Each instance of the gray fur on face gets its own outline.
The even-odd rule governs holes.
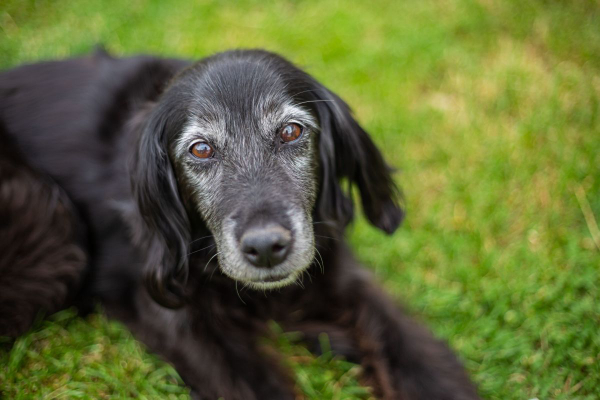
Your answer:
[[[270,289],[293,283],[311,263],[315,254],[312,214],[317,192],[317,161],[316,140],[318,125],[312,114],[300,105],[296,105],[281,83],[274,76],[266,83],[263,76],[254,71],[256,79],[227,80],[217,71],[208,70],[202,74],[192,94],[193,101],[187,121],[172,145],[172,156],[180,178],[191,192],[191,201],[213,235],[217,246],[219,266],[223,273],[253,288]],[[257,268],[247,261],[240,250],[239,233],[257,215],[264,223],[285,221],[292,237],[292,246],[284,262],[272,268]],[[295,123],[303,127],[302,136],[293,143],[282,143],[279,134],[280,129],[288,123]],[[198,142],[208,143],[214,149],[214,157],[201,161],[190,154],[190,148]]]

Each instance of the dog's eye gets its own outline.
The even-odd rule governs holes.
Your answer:
[[[202,159],[206,159],[210,158],[214,155],[214,151],[212,147],[208,144],[204,142],[197,142],[192,145],[190,149],[191,154],[198,158]]]
[[[289,123],[283,127],[280,131],[280,137],[283,142],[286,143],[292,142],[298,139],[302,135],[303,129],[299,124],[293,123]]]

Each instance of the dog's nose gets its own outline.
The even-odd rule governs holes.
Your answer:
[[[269,225],[262,227],[253,227],[247,230],[240,239],[241,249],[246,259],[252,264],[257,267],[266,268],[274,267],[284,261],[287,256],[291,242],[291,232],[279,225]]]

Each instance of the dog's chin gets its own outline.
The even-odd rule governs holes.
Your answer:
[[[225,269],[221,268],[222,272],[231,279],[240,283],[245,287],[257,290],[269,290],[281,288],[292,284],[298,281],[298,279],[302,273],[303,269],[283,275],[277,275],[275,274],[253,278],[237,276],[229,272]]]
[[[256,280],[244,281],[244,284],[253,289],[258,290],[270,290],[284,287],[289,285],[297,281],[300,273],[292,273],[288,275],[281,277],[272,277],[260,280]]]

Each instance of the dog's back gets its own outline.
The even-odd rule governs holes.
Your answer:
[[[23,66],[0,74],[0,120],[4,125],[8,135],[12,137],[27,162],[46,173],[67,191],[79,206],[94,202],[94,207],[98,206],[98,200],[111,196],[106,191],[106,187],[116,187],[119,176],[123,177],[124,161],[127,149],[123,126],[134,110],[144,103],[155,99],[173,74],[186,64],[182,62],[141,56],[121,59],[112,58],[101,50],[90,56],[63,61],[41,63]],[[128,184],[123,182],[114,193],[122,193]],[[115,183],[105,185],[106,179]],[[97,191],[101,186],[102,194]]]
[[[167,81],[185,62],[144,57],[117,59],[99,51],[90,56],[62,61],[25,65],[0,74],[0,252],[0,322],[0,334],[15,336],[27,329],[39,311],[53,312],[65,306],[76,294],[86,271],[95,275],[95,293],[110,291],[116,295],[126,289],[128,280],[136,279],[131,269],[119,267],[133,258],[126,229],[119,214],[119,204],[128,204],[130,191],[126,171],[129,145],[133,138],[127,136],[124,125],[135,109],[154,99]],[[96,270],[104,274],[123,273],[123,279],[97,276]],[[102,281],[111,282],[111,287],[102,287]],[[114,287],[114,282],[122,282],[123,287]]]

